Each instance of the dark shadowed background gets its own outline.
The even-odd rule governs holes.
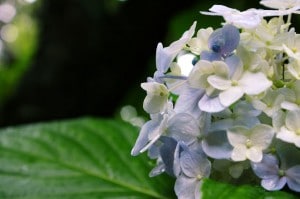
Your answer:
[[[10,90],[1,95],[0,125],[4,126],[32,122],[84,116],[114,117],[122,106],[129,104],[134,106],[143,114],[141,107],[145,93],[140,87],[140,83],[146,80],[146,76],[151,76],[154,70],[155,50],[158,42],[162,42],[166,46],[180,37],[183,32],[190,27],[194,20],[198,21],[197,29],[210,26],[218,27],[223,19],[219,17],[209,17],[198,14],[200,10],[206,10],[214,4],[222,4],[243,10],[253,7],[260,7],[258,1],[226,1],[178,0],[52,0],[36,0],[31,6],[35,9],[29,9],[30,15],[37,23],[36,45],[32,54],[26,63],[26,67],[10,86]],[[8,69],[14,67],[14,62],[22,59],[11,53],[3,58]],[[28,42],[25,38],[22,44]],[[23,6],[19,6],[20,11]]]

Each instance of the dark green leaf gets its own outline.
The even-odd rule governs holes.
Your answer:
[[[130,157],[130,151],[137,136],[137,129],[125,123],[109,120],[101,120],[86,118],[71,121],[59,122],[54,122],[47,124],[39,124],[7,129],[0,131],[0,198],[6,199],[65,199],[122,198],[126,199],[141,198],[174,198],[173,191],[173,181],[164,176],[149,179],[148,174],[153,166],[149,159],[144,155],[137,157]]]
[[[271,192],[267,191],[262,188],[258,186],[244,185],[237,186],[206,179],[203,183],[201,188],[202,192],[202,199],[294,199],[299,198],[294,195],[281,191],[277,191]]]

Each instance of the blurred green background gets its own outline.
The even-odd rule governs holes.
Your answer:
[[[33,122],[85,116],[113,117],[118,116],[121,107],[128,104],[137,108],[138,114],[143,115],[142,104],[145,93],[140,87],[140,83],[146,81],[147,76],[152,76],[155,69],[155,50],[158,42],[163,42],[165,47],[180,37],[183,32],[189,28],[193,21],[198,20],[197,29],[211,26],[217,28],[222,21],[222,17],[203,16],[198,12],[208,10],[213,4],[221,4],[238,9],[243,10],[253,7],[257,8],[261,7],[258,0],[248,1],[235,0],[231,1],[172,0],[34,0],[8,0],[0,2],[0,125],[5,126]],[[294,16],[293,20],[297,22],[299,18]]]

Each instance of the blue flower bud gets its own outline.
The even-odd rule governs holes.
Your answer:
[[[239,31],[235,26],[228,24],[224,26],[223,27],[216,30],[212,33],[208,40],[208,45],[211,50],[216,53],[220,54],[224,57],[225,57],[231,54],[237,47],[239,43],[240,39],[240,35]]]

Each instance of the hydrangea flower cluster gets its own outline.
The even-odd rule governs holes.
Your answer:
[[[291,14],[299,14],[300,0],[261,0],[261,4],[272,9],[267,10],[255,9],[241,11],[221,5],[214,5],[209,11],[201,14],[222,16],[225,21],[221,28],[215,30],[211,28],[199,29],[195,35],[196,22],[184,33],[180,39],[165,47],[159,42],[156,51],[156,73],[140,86],[147,92],[143,105],[145,111],[150,114],[151,119],[142,126],[140,133],[131,152],[134,156],[147,151],[150,158],[157,161],[156,167],[150,172],[150,176],[155,176],[164,172],[176,178],[175,191],[179,199],[187,199],[200,198],[201,193],[199,187],[203,178],[220,178],[228,180],[241,178],[250,172],[254,176],[246,179],[257,179],[266,190],[280,190],[286,185],[291,191],[300,192],[300,36],[291,25]]]

